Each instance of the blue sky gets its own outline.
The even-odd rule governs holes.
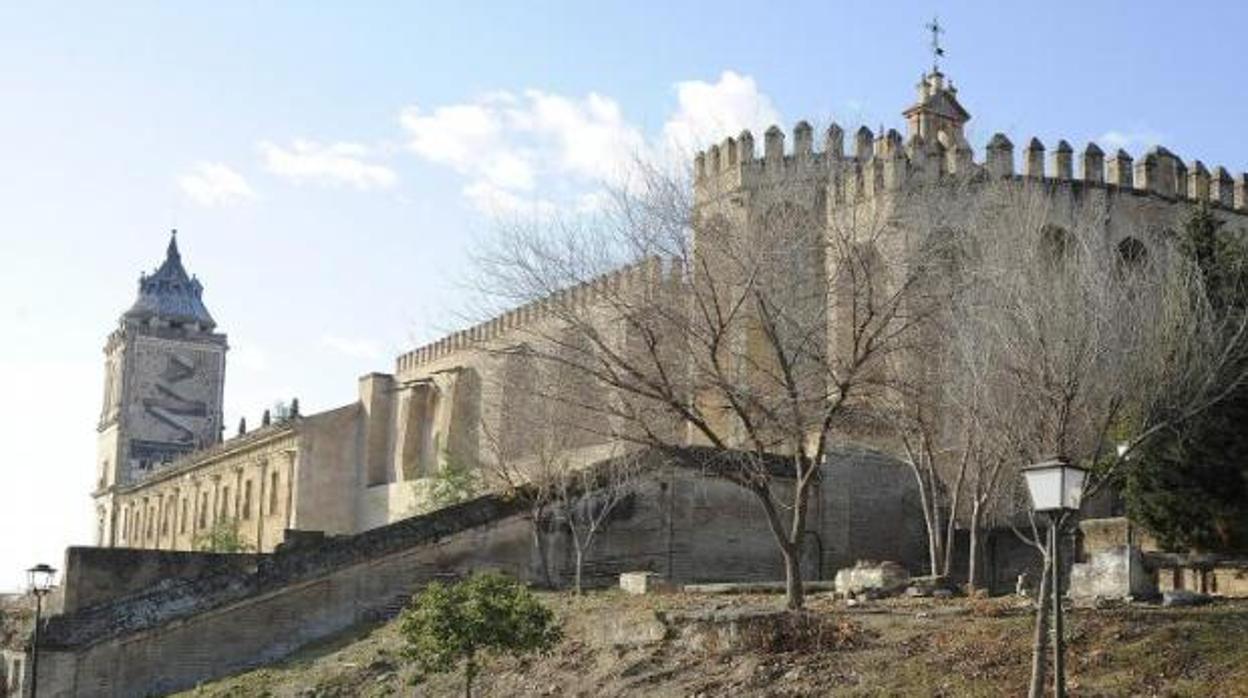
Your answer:
[[[1119,2],[1041,3],[823,2],[805,3],[680,2],[370,3],[47,3],[0,6],[0,320],[0,355],[0,444],[0,589],[18,586],[21,569],[42,560],[59,566],[64,545],[90,541],[95,424],[102,394],[102,342],[135,295],[138,274],[159,264],[170,228],[177,226],[185,263],[206,284],[205,300],[229,338],[227,425],[257,414],[278,399],[298,395],[306,412],[352,401],[358,374],[392,370],[394,355],[457,325],[471,247],[491,230],[491,217],[514,210],[587,207],[628,157],[695,145],[777,119],[786,130],[797,120],[903,128],[900,116],[929,60],[924,25],[937,12],[947,28],[945,67],[971,114],[970,137],[977,150],[997,130],[1019,143],[1034,135],[1051,145],[1063,137],[1080,149],[1089,139],[1138,153],[1156,141],[1183,157],[1248,170],[1248,101],[1243,92],[1242,28],[1248,24],[1248,4],[1224,2]]]

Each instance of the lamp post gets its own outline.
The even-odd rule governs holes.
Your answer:
[[[1064,647],[1063,619],[1061,597],[1061,565],[1060,530],[1068,515],[1076,514],[1080,507],[1087,470],[1071,464],[1067,459],[1060,457],[1023,468],[1034,511],[1047,515],[1050,521],[1049,544],[1052,563],[1052,591],[1054,654],[1053,658],[1054,680],[1054,695],[1058,698],[1065,698]]]
[[[36,698],[37,693],[39,635],[40,629],[42,605],[42,598],[49,593],[52,588],[52,583],[56,570],[47,564],[41,563],[27,570],[28,589],[36,598],[36,611],[31,644],[31,656],[30,667],[31,671],[30,698]]]

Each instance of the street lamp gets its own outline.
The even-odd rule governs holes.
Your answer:
[[[1052,592],[1054,648],[1054,696],[1065,698],[1064,651],[1064,640],[1061,595],[1061,565],[1060,530],[1068,515],[1076,514],[1080,507],[1088,470],[1071,464],[1067,459],[1060,457],[1025,467],[1023,471],[1035,512],[1046,514],[1050,518],[1049,543],[1052,558]]]
[[[28,589],[36,598],[36,611],[31,646],[31,685],[30,694],[31,698],[36,698],[38,670],[38,654],[39,634],[41,622],[42,598],[52,590],[52,583],[56,570],[47,564],[41,563],[27,570]]]

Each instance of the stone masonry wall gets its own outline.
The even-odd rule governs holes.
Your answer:
[[[538,585],[546,581],[526,511],[518,502],[491,496],[352,536],[325,539],[324,543],[263,556],[254,572],[228,572],[161,584],[147,591],[51,619],[42,643],[40,671],[41,696],[125,696],[167,692],[278,658],[307,643],[398,610],[407,595],[427,581],[483,569],[500,569]],[[589,585],[612,584],[620,572],[635,570],[657,571],[676,582],[779,579],[783,571],[774,542],[753,496],[734,485],[691,471],[668,467],[651,471],[634,496],[621,505],[589,554],[585,578]],[[850,558],[897,559],[912,568],[923,563],[921,535],[914,541],[908,520],[921,521],[917,509],[908,512],[910,478],[896,464],[859,457],[834,461],[812,502],[811,540],[848,542],[809,546],[808,576],[824,576]],[[562,585],[571,580],[573,555],[567,534],[556,524],[546,524],[546,565],[552,583]],[[855,528],[843,537],[836,529],[846,524]]]
[[[204,576],[211,573],[234,572],[254,572],[262,555],[198,553],[117,548],[71,547],[66,550],[60,612],[69,613],[151,588],[158,583],[170,583]]]

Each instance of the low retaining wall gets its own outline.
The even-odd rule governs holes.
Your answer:
[[[264,555],[190,552],[119,548],[70,547],[66,552],[59,605],[54,611],[69,613],[151,588],[158,584],[170,584],[218,573],[253,573]]]
[[[531,530],[516,504],[489,497],[353,537],[327,540],[321,546],[272,555],[261,561],[255,573],[226,572],[170,584],[106,604],[51,618],[41,639],[40,696],[127,696],[161,694],[189,687],[201,681],[279,658],[304,644],[390,610],[414,586],[440,576],[453,575],[484,567],[503,569],[523,577],[527,571]]]

